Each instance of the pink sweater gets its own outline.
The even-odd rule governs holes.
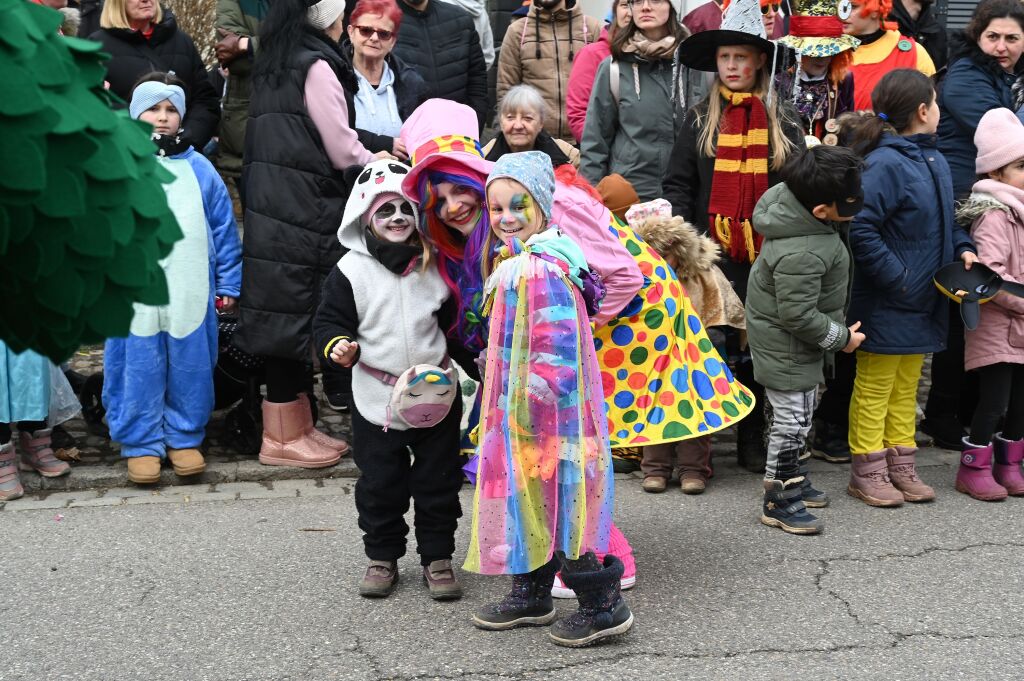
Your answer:
[[[304,87],[304,95],[306,108],[323,142],[327,154],[333,166],[340,171],[355,165],[364,165],[373,160],[373,154],[366,149],[359,140],[357,134],[349,124],[349,114],[344,90],[337,77],[326,61],[318,60],[309,68]]]
[[[599,40],[586,46],[576,54],[567,84],[566,97],[566,115],[570,129],[577,141],[581,141],[583,132],[589,100],[593,87],[597,69],[600,63],[610,55],[610,46],[607,29],[602,29]]]
[[[993,199],[1004,207],[994,206],[975,220],[971,232],[980,262],[988,266],[1006,280],[1024,284],[1024,192],[998,181],[987,179],[974,184],[971,203]],[[997,363],[1024,364],[1024,299],[1001,293],[987,303],[982,305],[979,325],[975,331],[966,331],[965,368],[969,370]]]

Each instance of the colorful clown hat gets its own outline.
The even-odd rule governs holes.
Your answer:
[[[856,49],[861,42],[856,38],[843,33],[843,20],[849,17],[852,11],[852,4],[850,0],[797,0],[794,14],[790,19],[789,35],[779,38],[779,42],[795,50],[799,55],[809,57],[832,57],[845,50]]]
[[[468,106],[444,99],[434,98],[426,101],[417,108],[402,126],[400,137],[409,153],[412,169],[402,182],[402,189],[406,196],[417,202],[422,200],[419,191],[419,178],[423,171],[434,169],[452,173],[468,170],[478,174],[482,184],[493,168],[493,163],[484,159],[478,137],[479,125],[476,112]]]
[[[733,0],[724,12],[720,29],[701,31],[684,40],[679,49],[679,57],[681,62],[688,67],[702,71],[713,72],[717,71],[716,51],[718,47],[737,45],[750,45],[758,48],[769,57],[769,62],[773,59],[777,46],[766,37],[759,0]]]

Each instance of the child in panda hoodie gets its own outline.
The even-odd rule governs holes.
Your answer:
[[[460,598],[462,590],[451,563],[458,519],[461,515],[459,492],[461,486],[460,429],[462,407],[457,374],[451,362],[443,325],[450,325],[456,310],[448,289],[418,236],[416,205],[401,192],[401,182],[409,168],[391,160],[369,163],[355,180],[337,236],[347,251],[325,282],[314,324],[315,341],[324,358],[353,369],[352,433],[354,440],[354,459],[361,472],[354,491],[359,524],[370,563],[360,585],[361,596],[386,597],[398,580],[397,560],[405,554],[408,529],[404,517],[413,499],[417,548],[430,596],[440,601]],[[449,350],[462,360],[458,347]],[[459,362],[472,367],[472,360]]]

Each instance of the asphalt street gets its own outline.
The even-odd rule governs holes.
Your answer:
[[[0,537],[6,547],[0,569],[4,598],[0,600],[0,680],[151,680],[422,679],[545,679],[575,681],[594,679],[1020,679],[1024,665],[1021,613],[1024,609],[1024,498],[986,505],[952,491],[954,454],[926,449],[920,476],[939,490],[936,503],[874,510],[845,495],[846,467],[814,463],[815,481],[833,495],[833,504],[822,512],[828,529],[819,537],[794,537],[759,524],[760,480],[721,459],[706,495],[686,497],[674,488],[659,496],[643,494],[637,477],[617,480],[617,522],[635,546],[639,585],[627,595],[637,620],[632,633],[616,642],[580,651],[550,645],[544,628],[498,633],[477,631],[469,622],[470,611],[505,591],[507,579],[463,574],[467,597],[451,604],[430,601],[414,554],[403,559],[400,588],[384,602],[360,599],[355,588],[365,566],[349,480],[294,481],[97,492],[65,492],[8,503],[0,512]],[[460,549],[468,543],[468,518],[459,530]],[[467,515],[472,508],[469,487],[462,496]]]

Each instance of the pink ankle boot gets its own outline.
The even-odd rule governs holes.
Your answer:
[[[850,479],[847,490],[849,495],[862,500],[870,506],[881,507],[893,507],[902,505],[904,501],[904,495],[893,486],[889,476],[887,458],[888,449],[864,454],[856,454],[852,456],[850,475]]]
[[[1007,490],[994,479],[992,472],[992,464],[993,448],[991,444],[981,447],[964,438],[963,443],[964,447],[956,478],[956,490],[979,500],[988,501],[1001,501],[1007,497]]]
[[[43,477],[59,477],[70,473],[71,469],[69,464],[58,459],[54,455],[51,445],[51,429],[42,429],[33,433],[19,432],[19,444],[22,454],[20,468],[24,471],[34,470]]]
[[[0,447],[0,501],[14,500],[23,496],[24,491],[20,481],[13,442],[8,442]]]
[[[993,467],[993,476],[996,482],[1005,488],[1010,496],[1024,496],[1024,475],[1022,475],[1021,464],[1024,459],[1024,440],[1009,441],[1003,438],[997,433],[993,442],[993,452],[995,459],[995,463]]]
[[[917,451],[916,447],[897,446],[888,450],[887,455],[887,462],[889,477],[894,487],[901,492],[905,500],[909,502],[925,502],[934,500],[935,494],[933,489],[920,480],[916,472],[915,456]]]

